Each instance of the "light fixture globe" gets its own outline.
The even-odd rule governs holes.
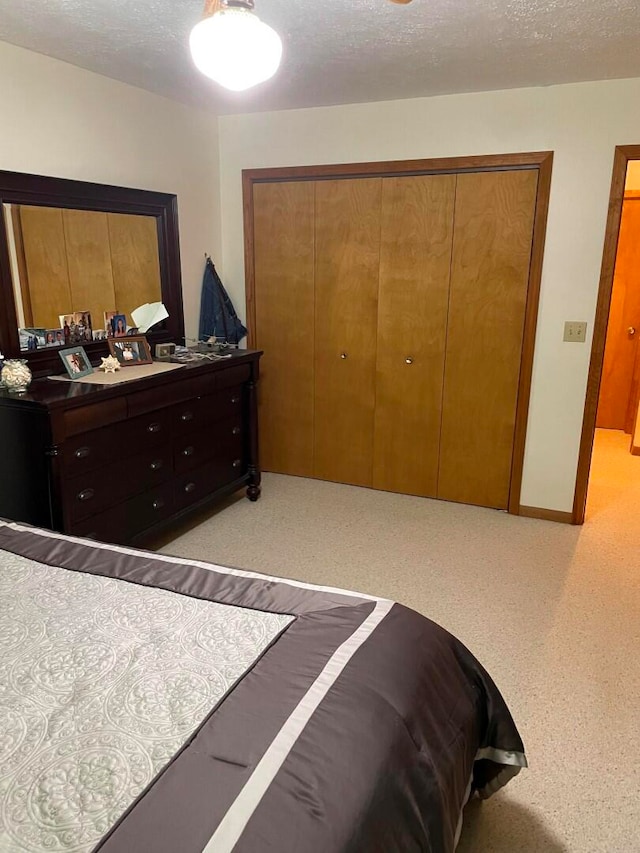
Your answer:
[[[277,33],[254,14],[252,0],[246,2],[228,1],[228,5],[223,5],[213,14],[199,22],[190,33],[190,49],[196,67],[204,74],[229,90],[242,91],[268,79],[275,73],[280,63],[282,52],[282,42]]]

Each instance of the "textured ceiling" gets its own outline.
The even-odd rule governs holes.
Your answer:
[[[640,76],[640,3],[636,0],[416,0],[408,7],[378,0],[256,0],[256,13],[279,32],[284,42],[283,62],[275,78],[247,92],[228,94],[194,70],[188,50],[188,33],[201,16],[203,0],[0,0],[0,39],[178,100],[198,105],[222,114],[383,100],[611,78]]]

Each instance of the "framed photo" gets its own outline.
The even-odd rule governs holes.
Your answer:
[[[87,354],[82,346],[75,346],[59,351],[59,354],[70,378],[75,379],[91,374],[94,372]]]
[[[125,314],[114,312],[105,312],[105,326],[108,337],[124,337],[127,333],[127,323]]]
[[[113,337],[115,330],[115,318],[125,316],[116,310],[112,311],[104,311],[104,328],[106,332],[106,337]],[[125,325],[126,328],[126,322]]]
[[[20,349],[30,351],[37,350],[38,348],[46,346],[46,334],[47,330],[43,328],[25,328],[23,329],[19,329]]]
[[[65,344],[64,332],[62,328],[58,328],[54,329],[47,329],[45,333],[45,346],[49,347],[54,346],[64,346]]]
[[[59,316],[59,321],[62,328],[66,344],[70,345],[93,341],[91,312],[87,311],[81,311],[70,314]]]
[[[121,366],[126,366],[142,364],[152,364],[152,359],[149,344],[144,336],[129,336],[120,339],[114,338],[109,338],[109,346],[111,354],[117,358]]]

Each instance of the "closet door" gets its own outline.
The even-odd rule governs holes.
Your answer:
[[[315,451],[314,474],[319,478],[367,486],[372,484],[373,441],[375,389],[377,304],[379,274],[381,178],[318,181],[316,185],[315,320]]]
[[[64,231],[68,265],[70,286],[72,298],[66,312],[91,311],[93,328],[99,329],[104,327],[104,312],[115,310],[117,303],[115,298],[107,213],[94,211],[72,210],[63,210]],[[134,287],[135,281],[130,279],[129,284],[130,289]]]
[[[377,368],[373,484],[375,488],[428,496],[437,495],[437,484],[443,381],[456,177],[451,175],[383,178],[377,350]]]
[[[161,292],[157,224],[155,217],[145,215],[110,213],[107,216],[113,276],[115,303],[111,309],[130,316],[131,311],[144,303],[159,301]]]
[[[23,205],[19,209],[31,307],[31,320],[34,326],[46,328],[59,328],[60,307],[64,305],[63,314],[71,310],[72,300],[65,240],[62,209]]]
[[[508,504],[525,309],[527,296],[537,184],[537,170],[460,174],[457,179],[448,330],[445,370],[438,492],[440,498],[491,507],[506,509]]]
[[[260,408],[260,457],[263,470],[313,477],[314,362],[314,182],[281,182],[254,185],[254,260],[256,328],[255,346],[265,352],[261,361],[259,390]]]

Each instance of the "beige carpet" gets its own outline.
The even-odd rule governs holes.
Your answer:
[[[583,528],[514,517],[500,512],[279,475],[265,475],[262,499],[256,504],[238,498],[161,547],[168,553],[226,563],[312,582],[362,590],[396,599],[431,617],[464,641],[488,669],[507,699],[526,744],[530,767],[488,803],[473,802],[466,810],[460,853],[567,851],[582,853],[632,853],[640,851],[640,458],[628,454],[628,437],[621,433],[599,432],[594,458],[587,522]]]

